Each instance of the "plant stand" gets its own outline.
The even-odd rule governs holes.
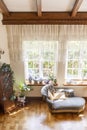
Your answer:
[[[25,96],[18,96],[17,100],[18,102],[18,106],[24,106],[26,101],[25,102],[26,98]]]

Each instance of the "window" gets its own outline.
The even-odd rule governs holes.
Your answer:
[[[22,52],[24,52],[23,56],[24,54],[24,58],[25,74],[25,79],[29,79],[30,77],[34,79],[43,78],[43,79],[48,78],[50,74],[56,76],[56,71],[57,55],[57,50],[58,42],[56,41],[24,41],[23,46],[24,51]]]
[[[61,47],[61,44],[59,44],[59,46],[57,41],[24,41],[23,44],[23,49],[24,55],[23,53],[24,59],[25,77],[25,79],[33,78],[34,79],[48,79],[49,76],[52,75],[58,79],[58,84],[62,84],[65,82],[64,80],[68,81],[73,80],[83,80],[81,79],[87,80],[87,42],[85,41],[69,41],[63,46],[64,48]],[[57,57],[60,56],[62,56],[62,58],[65,58],[65,63],[64,60],[59,61],[61,60]],[[65,55],[66,53],[66,57]],[[59,60],[58,62],[58,58]],[[65,72],[65,76],[64,74]]]
[[[68,79],[87,79],[87,42],[83,41],[69,41],[67,45],[67,51],[66,66],[66,71],[65,78]]]

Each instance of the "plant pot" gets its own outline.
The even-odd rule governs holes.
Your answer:
[[[18,103],[19,102],[24,106],[26,98],[25,96],[18,96],[17,101],[18,99]]]

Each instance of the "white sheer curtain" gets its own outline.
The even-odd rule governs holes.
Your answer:
[[[38,41],[43,41],[43,40],[45,41],[58,40],[58,30],[59,26],[57,25],[9,25],[7,26],[8,40],[8,47],[9,45],[10,56],[11,60],[21,60],[22,48],[22,44],[24,40],[35,41],[36,39],[36,41],[40,40]]]
[[[22,48],[22,44],[23,40],[35,40],[39,41],[41,40],[48,41],[55,40],[59,41],[60,45],[61,43],[63,48],[63,43],[64,45],[67,40],[87,40],[87,26],[85,25],[7,25],[8,40],[8,44],[10,53],[10,56],[11,60],[20,60],[21,58]]]
[[[23,69],[22,52],[22,44],[24,40],[35,41],[35,40],[48,41],[54,40],[58,41],[59,45],[59,50],[57,51],[61,52],[62,50],[62,53],[59,53],[58,57],[59,63],[60,61],[59,68],[62,64],[62,75],[64,72],[64,61],[66,54],[65,55],[66,49],[66,44],[68,40],[87,40],[87,25],[7,25],[8,42],[9,51],[10,55],[10,61],[13,66],[14,69],[16,73],[17,76],[19,72],[21,76],[22,75],[24,74],[23,71],[24,71]],[[19,67],[21,70],[21,72],[20,73],[19,71]],[[59,78],[63,79],[62,76]],[[59,74],[58,76],[60,76]],[[23,80],[23,77],[22,78]]]
[[[60,25],[59,28],[59,33],[58,37],[60,40],[61,42],[61,39],[70,40],[84,40],[82,39],[87,40],[87,25]]]

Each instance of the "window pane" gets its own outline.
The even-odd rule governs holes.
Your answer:
[[[73,57],[73,52],[69,51],[69,54],[68,59],[72,59]]]
[[[48,68],[49,63],[46,61],[43,63],[43,68]]]
[[[87,69],[82,69],[82,75],[83,77],[81,78],[87,78]]]
[[[68,68],[72,68],[73,64],[73,61],[71,60],[69,61],[68,62]]]
[[[78,51],[74,51],[73,56],[74,59],[78,59],[80,54],[80,52]]]
[[[78,70],[77,69],[73,69],[73,73],[74,77],[76,75],[78,75]]]
[[[73,68],[79,68],[78,60],[74,60],[76,61],[73,61]]]
[[[72,69],[67,69],[67,75],[68,79],[70,77],[72,77]]]
[[[49,75],[49,71],[50,73],[49,69],[43,69],[43,73],[44,77],[48,77]]]
[[[87,68],[87,61],[85,61],[87,60],[83,61],[83,67],[86,68]]]
[[[29,61],[28,63],[28,67],[31,68],[33,68],[33,61]]]
[[[84,59],[87,59],[87,51],[85,49],[84,54]]]
[[[49,68],[52,69],[53,69],[54,65],[54,62],[49,62]]]
[[[39,68],[39,62],[34,62],[33,67],[34,68]]]

